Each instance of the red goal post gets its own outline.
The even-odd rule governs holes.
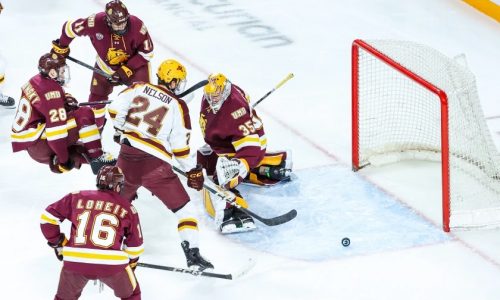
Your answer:
[[[352,45],[352,166],[355,171],[369,165],[379,165],[407,159],[437,160],[441,162],[442,212],[443,230],[448,232],[450,227],[464,228],[500,226],[500,159],[487,128],[481,108],[473,74],[465,66],[455,59],[450,59],[432,48],[411,42],[403,41],[377,40],[371,41],[355,40]],[[471,185],[470,190],[463,187]]]

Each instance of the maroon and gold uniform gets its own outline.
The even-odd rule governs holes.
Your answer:
[[[130,203],[115,191],[109,190],[101,190],[97,191],[81,191],[69,194],[58,201],[48,206],[41,216],[41,231],[50,244],[57,244],[61,234],[59,224],[67,219],[72,223],[69,241],[63,243],[62,254],[64,263],[59,286],[57,299],[74,299],[75,293],[79,294],[89,279],[99,279],[114,289],[117,296],[121,294],[126,295],[140,295],[140,290],[133,272],[129,265],[129,260],[136,260],[143,251],[143,239],[141,234],[139,218],[136,210]],[[130,297],[129,299],[141,299],[138,297]]]
[[[199,121],[201,130],[205,141],[215,153],[210,156],[205,157],[199,153],[198,158],[198,162],[203,164],[206,169],[208,174],[214,174],[216,162],[218,156],[225,156],[238,159],[243,162],[249,172],[248,180],[255,183],[270,182],[267,178],[261,176],[256,168],[262,165],[268,165],[277,166],[287,159],[287,152],[283,151],[277,152],[266,152],[267,140],[261,119],[257,115],[256,111],[252,109],[243,90],[234,84],[231,84],[231,89],[230,94],[216,113],[204,96],[202,100]],[[240,182],[236,182],[232,188]]]
[[[204,89],[204,94],[201,105],[199,123],[206,145],[198,150],[198,163],[204,166],[209,175],[214,174],[214,180],[226,189],[230,189],[237,195],[236,202],[243,207],[249,206],[234,187],[244,181],[260,185],[271,184],[288,179],[291,169],[290,155],[286,151],[272,153],[266,152],[267,141],[262,122],[249,103],[249,98],[241,88],[231,83],[223,74],[215,73],[208,76],[208,83]],[[252,218],[244,212],[229,204],[219,196],[205,190],[203,194],[203,203],[208,214],[214,218],[222,233],[231,233],[249,231],[256,228]]]
[[[248,102],[242,89],[232,83],[231,91],[224,104],[221,106],[219,111],[215,112],[204,98],[202,101],[200,115],[200,125],[205,142],[214,150],[217,155],[222,155],[237,158],[245,161],[249,168],[257,167],[263,159],[267,145],[267,141],[261,121],[254,110],[250,107]]]
[[[68,21],[64,23],[58,46],[63,48],[68,46],[75,37],[88,36],[93,46],[97,53],[96,62],[96,67],[110,75],[112,75],[120,69],[126,69],[129,77],[125,84],[129,84],[136,81],[149,82],[150,80],[149,62],[153,55],[153,44],[147,29],[141,20],[135,16],[131,15],[129,17],[126,31],[122,34],[116,34],[111,30],[107,20],[106,13],[101,12],[85,18],[81,18],[74,21]],[[94,72],[91,84],[89,101],[95,101],[106,100],[116,84],[111,82],[101,75]],[[103,125],[105,113],[104,106],[94,106],[94,110],[99,128]]]
[[[49,164],[52,156],[56,155],[59,161],[64,163],[71,158],[77,166],[86,161],[81,155],[82,151],[92,159],[98,157],[103,154],[101,145],[100,134],[96,125],[94,116],[90,108],[84,107],[69,111],[65,110],[65,99],[66,95],[61,85],[54,80],[38,74],[31,78],[22,88],[22,94],[12,126],[11,139],[13,152],[26,150],[33,159],[40,163]]]

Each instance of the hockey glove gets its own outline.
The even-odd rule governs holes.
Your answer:
[[[131,83],[131,78],[133,74],[133,71],[125,65],[122,65],[112,76],[112,81],[119,84],[130,85]]]
[[[75,165],[74,161],[70,158],[68,158],[68,161],[64,163],[60,163],[56,155],[53,155],[50,160],[49,165],[51,171],[58,174],[68,172],[73,169]]]
[[[119,129],[115,127],[114,126],[115,132],[113,136],[113,141],[119,144],[121,144],[121,137],[123,133],[123,130]]]
[[[195,189],[199,192],[203,187],[204,180],[203,169],[202,167],[199,163],[196,167],[187,172],[186,171],[187,179],[187,183],[188,187]]]
[[[65,95],[65,100],[64,107],[67,113],[78,109],[78,102],[71,94],[67,93]]]
[[[58,43],[60,43],[59,39],[55,39],[57,40],[52,41],[52,46],[51,53],[55,53],[62,56],[66,58],[67,57],[69,56],[70,50],[68,46],[62,46]]]
[[[63,256],[62,252],[63,248],[68,242],[68,241],[66,238],[64,233],[60,233],[58,240],[56,243],[52,243],[48,242],[47,244],[52,248],[53,248],[56,256],[59,261],[61,261],[63,260]]]
[[[129,265],[132,270],[135,271],[136,268],[139,260],[139,257],[132,259],[129,260]]]

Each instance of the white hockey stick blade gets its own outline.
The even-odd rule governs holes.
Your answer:
[[[248,273],[256,264],[256,261],[254,260],[255,259],[249,258],[247,262],[237,271],[231,274],[233,280],[241,277]]]

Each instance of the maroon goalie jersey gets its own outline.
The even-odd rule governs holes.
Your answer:
[[[68,158],[67,142],[68,128],[76,126],[75,120],[69,117],[64,107],[65,97],[65,93],[62,87],[54,80],[38,74],[31,78],[22,88],[22,94],[12,126],[11,139],[13,152],[24,150],[36,143],[38,139],[43,138],[47,139],[48,144],[58,157],[60,161],[65,162]]]
[[[131,259],[137,258],[143,251],[143,242],[138,214],[134,207],[126,200],[114,191],[81,191],[67,195],[58,201],[48,206],[41,216],[41,229],[46,239],[52,243],[57,243],[60,232],[59,224],[64,220],[68,220],[72,223],[69,241],[63,248],[64,265],[66,269],[90,276],[109,276],[125,268]]]
[[[88,36],[97,53],[96,62],[100,69],[109,74],[113,74],[122,64],[126,64],[130,68],[134,70],[148,63],[153,55],[153,44],[147,29],[141,20],[135,16],[130,14],[127,32],[123,35],[113,34],[109,28],[106,19],[106,15],[103,11],[85,18],[78,19],[75,21],[68,21],[64,23],[59,41],[60,45],[65,47],[69,45],[74,38],[78,36]]]
[[[250,169],[258,166],[264,157],[266,149],[267,142],[262,123],[255,112],[250,106],[243,91],[237,86],[232,83],[231,93],[222,105],[218,112],[214,113],[208,102],[204,97],[201,106],[199,123],[205,141],[219,156],[224,155],[246,160]]]

